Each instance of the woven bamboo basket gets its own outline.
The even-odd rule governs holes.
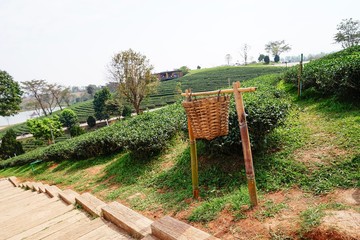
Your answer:
[[[229,108],[229,104],[230,96],[218,96],[216,97],[204,98],[188,101],[184,101],[182,104],[185,109],[186,113],[191,125],[195,139],[205,139],[210,140],[215,138],[215,137],[227,135],[229,129],[228,124]]]

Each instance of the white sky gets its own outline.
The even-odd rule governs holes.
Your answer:
[[[45,79],[49,82],[70,86],[84,86],[89,84],[104,85],[107,81],[107,72],[106,67],[114,53],[131,48],[144,54],[149,58],[156,71],[167,71],[185,65],[193,69],[199,64],[202,68],[218,66],[225,64],[225,54],[231,53],[234,64],[238,59],[241,63],[240,51],[241,45],[247,42],[251,47],[250,55],[255,61],[260,53],[264,53],[264,45],[269,41],[284,40],[291,45],[292,51],[281,56],[328,52],[340,50],[340,45],[333,44],[333,37],[336,32],[336,26],[345,18],[360,19],[360,0],[304,0],[300,1],[290,0],[259,0],[255,1],[231,0],[120,0],[0,0],[0,69],[8,72],[17,82],[35,79]]]

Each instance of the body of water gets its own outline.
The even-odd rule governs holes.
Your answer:
[[[20,112],[17,114],[13,116],[5,117],[0,116],[0,127],[16,124],[25,122],[29,119],[38,117],[38,116],[35,111],[23,111],[25,112]],[[54,111],[61,109],[58,107],[53,110]]]

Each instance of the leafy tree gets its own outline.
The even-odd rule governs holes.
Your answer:
[[[287,44],[286,44],[284,40],[280,41],[271,41],[267,44],[265,46],[265,50],[269,53],[270,53],[274,56],[279,55],[284,52],[291,50],[291,47]]]
[[[230,54],[226,54],[225,57],[225,58],[227,65],[230,65],[231,59],[232,61],[232,56]]]
[[[335,34],[334,39],[336,43],[340,43],[344,49],[345,48],[352,47],[352,46],[359,45],[360,41],[360,21],[356,20],[352,20],[352,18],[348,19],[343,19],[342,21],[337,27],[338,32]]]
[[[60,123],[59,118],[57,115],[51,118],[33,119],[27,120],[27,125],[29,128],[31,134],[37,139],[42,139],[48,142],[48,144],[54,143],[54,139],[57,137],[61,136],[63,134],[61,121]]]
[[[111,97],[111,95],[109,89],[106,87],[103,88],[97,92],[95,94],[94,98],[93,103],[95,114],[96,119],[99,120],[108,119],[109,117],[109,115],[106,108],[106,103]]]
[[[122,113],[122,116],[125,118],[130,117],[132,113],[132,111],[131,107],[127,106],[129,105],[124,105]]]
[[[130,48],[129,50],[118,53],[114,55],[110,64],[109,69],[110,74],[113,80],[119,83],[118,91],[120,96],[123,97],[132,104],[137,114],[141,113],[140,112],[140,105],[143,100],[151,93],[155,91],[159,80],[154,76],[151,73],[153,66],[149,64],[149,61],[146,56],[134,51]]]
[[[16,141],[16,135],[14,131],[15,130],[9,129],[5,134],[2,139],[1,141],[0,154],[1,158],[5,159],[25,153],[24,152],[21,142]]]
[[[96,85],[91,84],[87,86],[86,89],[87,93],[92,97],[93,97],[97,89],[98,89]]]
[[[279,55],[275,55],[274,59],[274,63],[275,61],[276,63],[280,61],[280,59]]]
[[[265,56],[264,54],[260,54],[258,58],[258,61],[261,62],[264,60]]]
[[[265,64],[269,64],[270,63],[270,59],[269,56],[265,56],[264,59]]]
[[[68,128],[69,129],[78,124],[78,117],[74,111],[70,109],[64,109],[61,113],[59,117],[60,122],[64,125],[63,126]]]
[[[21,82],[23,86],[22,87],[27,93],[33,96],[36,100],[40,109],[41,109],[44,115],[47,116],[47,113],[45,104],[43,98],[43,89],[46,83],[46,81],[44,80],[34,80],[36,79],[29,81]]]
[[[122,113],[123,107],[122,102],[117,99],[112,99],[114,98],[107,100],[105,103],[106,112],[111,115],[116,116],[120,116]]]
[[[187,66],[183,66],[178,69],[183,73],[183,76],[189,73],[190,71],[190,70]]]
[[[96,120],[93,116],[89,116],[87,119],[87,125],[91,128],[95,126],[96,124]]]
[[[19,104],[20,106],[22,92],[18,83],[14,81],[12,77],[5,71],[0,71],[0,116],[8,116],[13,115],[19,111],[20,109]]]
[[[200,67],[198,64],[197,69],[201,69],[201,65]]]

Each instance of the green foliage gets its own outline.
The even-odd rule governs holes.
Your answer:
[[[57,115],[52,118],[48,118],[34,119],[27,120],[27,124],[30,130],[30,133],[37,139],[42,139],[46,141],[50,144],[51,143],[53,143],[53,139],[63,134],[62,129],[62,125],[60,121],[59,122],[59,118]]]
[[[187,66],[183,66],[179,68],[179,71],[180,69],[183,74],[183,76],[184,76],[190,72],[190,70]],[[199,67],[198,69],[200,69]]]
[[[105,103],[106,112],[110,115],[115,116],[120,116],[123,110],[123,106],[121,102],[117,99],[112,98],[108,100]]]
[[[107,111],[106,106],[106,102],[111,98],[111,94],[108,88],[106,87],[104,87],[95,94],[93,102],[94,110],[95,112],[95,116],[97,120],[109,119],[109,114]]]
[[[132,113],[132,110],[130,106],[126,105],[124,105],[122,113],[122,116],[125,118],[130,117]]]
[[[260,54],[258,58],[258,62],[260,62],[264,61],[265,55],[264,54]]]
[[[0,148],[0,157],[3,159],[5,159],[25,153],[24,152],[21,142],[16,141],[16,136],[15,132],[11,129],[6,132],[6,133],[2,138]]]
[[[149,156],[154,154],[165,148],[169,140],[178,132],[180,127],[185,123],[185,118],[184,111],[180,105],[176,104],[156,111],[143,114],[135,118],[131,118],[125,121],[121,121],[118,123],[71,139],[51,145],[45,148],[40,148],[17,157],[12,158],[1,164],[6,165],[20,165],[28,163],[37,159],[41,159],[45,161],[54,160],[77,159],[83,159],[113,153],[121,150],[125,148],[145,156]]]
[[[11,76],[5,71],[0,70],[0,116],[8,116],[13,115],[16,113],[20,110],[19,106],[22,100],[21,99],[22,92],[18,83],[13,80],[12,76]]]
[[[338,32],[335,34],[334,38],[335,42],[336,42],[341,44],[343,48],[353,47],[354,46],[359,45],[360,41],[360,21],[356,20],[352,20],[352,18],[348,19],[343,19],[342,21],[337,27]]]
[[[63,125],[65,127],[69,128],[69,129],[73,127],[74,126],[79,123],[78,120],[78,118],[76,114],[73,110],[69,109],[65,109],[60,113],[59,120]]]
[[[264,60],[265,64],[269,64],[270,63],[270,59],[268,55],[264,57]]]
[[[265,46],[265,51],[272,54],[274,56],[279,55],[284,52],[291,50],[291,48],[288,43],[287,45],[284,40],[280,40],[282,41],[271,41],[267,44]]]
[[[87,125],[91,128],[95,126],[96,124],[96,120],[93,116],[89,116],[87,119]]]
[[[280,59],[279,55],[275,55],[274,60],[275,63],[277,63],[281,60]]]
[[[85,130],[83,129],[77,124],[78,125],[74,125],[69,128],[69,130],[71,137],[73,137],[81,135],[85,133]]]
[[[264,144],[266,139],[266,135],[272,131],[277,126],[282,123],[287,115],[289,107],[289,102],[284,98],[285,94],[284,90],[277,89],[277,82],[278,84],[277,76],[273,75],[271,76],[264,76],[246,82],[241,86],[248,87],[257,87],[257,91],[253,93],[247,93],[243,94],[244,104],[247,115],[247,123],[248,125],[250,138],[253,150],[260,149]],[[205,141],[208,147],[208,151],[216,153],[217,152],[228,152],[241,151],[240,131],[238,125],[238,118],[234,101],[231,100],[229,116],[229,133],[227,136],[219,137],[210,141]]]
[[[360,46],[356,46],[333,54],[330,54],[320,59],[312,61],[304,65],[302,78],[304,90],[312,88],[322,95],[327,96],[335,95],[336,96],[349,99],[358,99],[360,95]],[[295,86],[297,83],[297,68],[296,66],[289,69],[284,76],[285,81],[293,83]]]

